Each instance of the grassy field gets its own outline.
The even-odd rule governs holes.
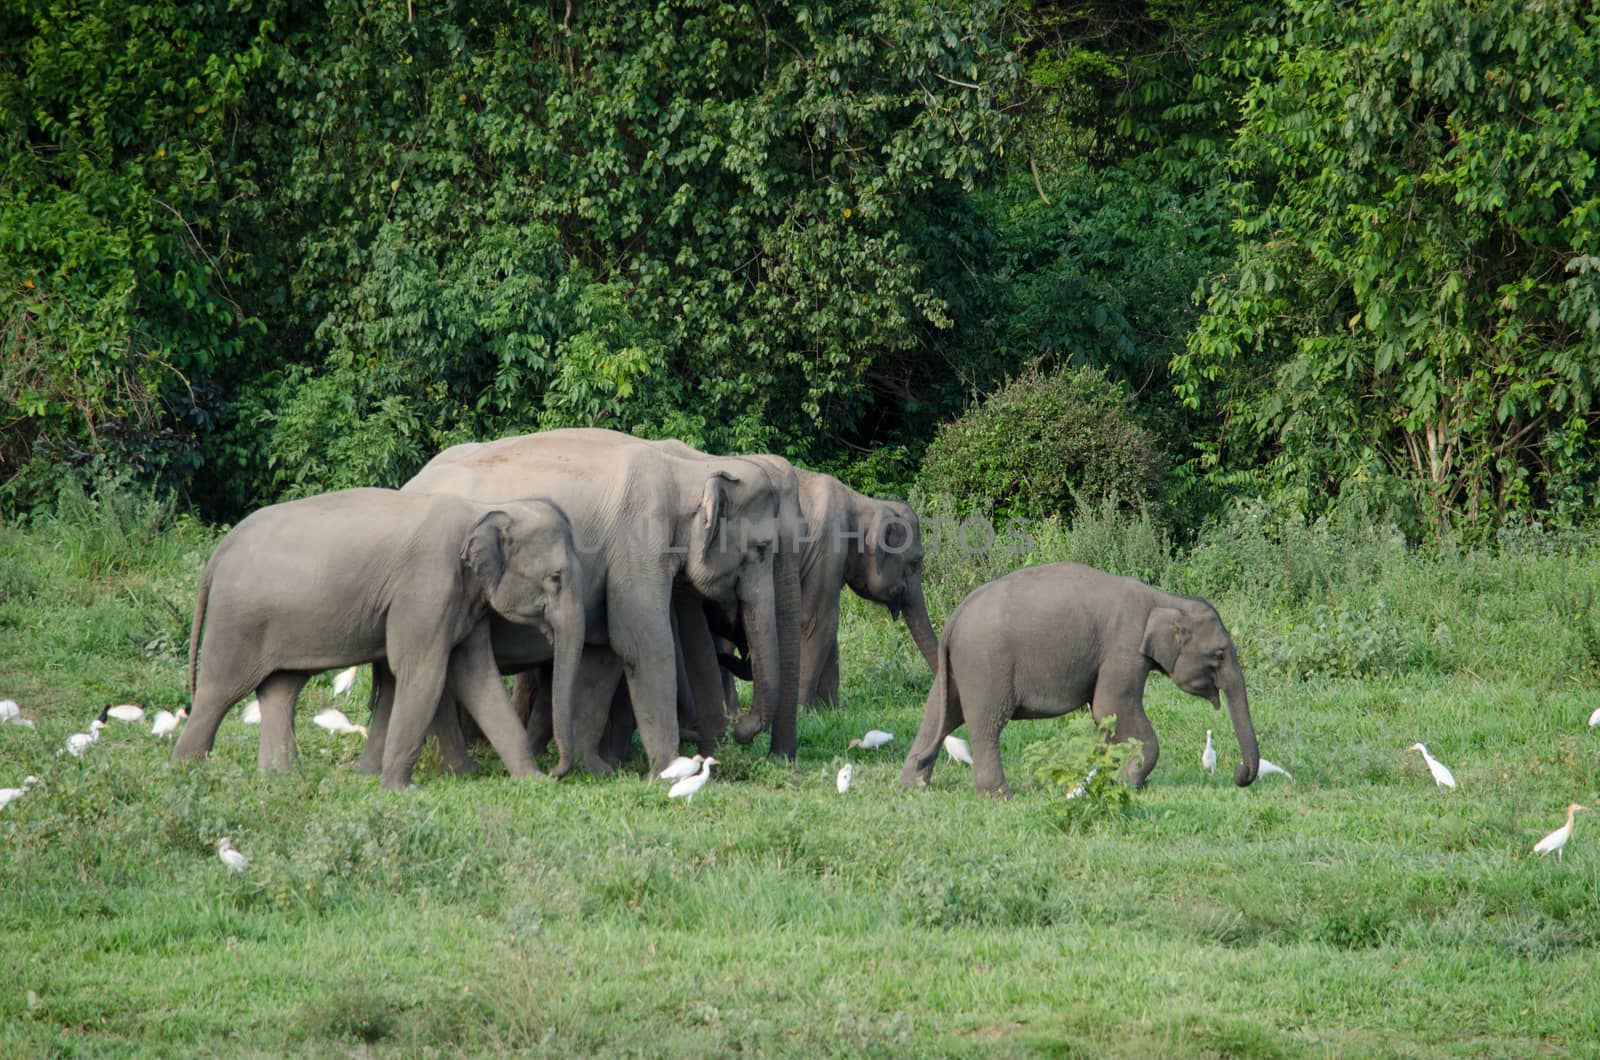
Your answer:
[[[1412,550],[1364,521],[1284,529],[1251,509],[1179,553],[1151,527],[1092,517],[1037,537],[1028,556],[979,559],[944,550],[930,562],[930,593],[942,615],[974,584],[1019,562],[1076,557],[1211,596],[1239,639],[1263,754],[1294,772],[1239,791],[1223,778],[1238,757],[1225,718],[1154,676],[1147,698],[1163,751],[1150,783],[1122,813],[1056,799],[1025,775],[1024,746],[1089,728],[1087,717],[1011,725],[1003,739],[1015,800],[980,799],[956,764],[942,760],[927,791],[901,791],[896,777],[929,681],[904,629],[852,599],[846,609],[843,709],[802,717],[800,761],[788,769],[738,746],[691,806],[637,777],[515,783],[493,766],[469,780],[441,776],[430,753],[411,793],[384,796],[353,768],[361,745],[304,723],[331,695],[324,677],[302,696],[298,774],[258,776],[254,731],[230,719],[209,762],[179,769],[142,727],[115,726],[79,760],[55,752],[109,701],[180,706],[191,592],[215,534],[120,492],[92,501],[68,490],[58,517],[0,529],[0,697],[18,700],[37,728],[0,727],[0,787],[36,772],[43,782],[0,814],[0,1055],[985,1055],[1596,1055],[1600,1045],[1600,811],[1583,816],[1562,863],[1530,854],[1571,803],[1600,798],[1600,731],[1584,724],[1600,700],[1600,555],[1583,540],[1519,534],[1486,551]],[[1438,791],[1410,743],[1419,739],[1456,771],[1458,791]],[[227,872],[212,847],[226,833],[252,861],[243,876]],[[1223,765],[1211,780],[1197,764],[1205,728],[1215,729]],[[869,726],[896,733],[883,752],[844,751]],[[848,795],[835,794],[832,774],[848,757],[857,772]]]

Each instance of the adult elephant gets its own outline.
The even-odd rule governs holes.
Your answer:
[[[603,610],[589,613],[589,645],[607,647],[610,652],[585,652],[578,679],[580,706],[569,723],[557,718],[555,737],[561,754],[555,773],[563,776],[579,759],[591,772],[609,771],[597,748],[617,669],[625,676],[649,762],[657,770],[678,753],[677,660],[673,624],[673,587],[679,585],[744,617],[750,640],[757,717],[775,717],[781,687],[779,628],[798,624],[798,585],[788,591],[775,575],[780,500],[767,473],[747,460],[680,455],[618,432],[596,429],[568,429],[457,446],[441,453],[402,488],[407,491],[456,494],[484,501],[546,495],[566,511],[584,565],[602,579]],[[498,624],[493,628],[495,656],[503,669],[523,668],[547,660],[549,647],[510,625]]]
[[[313,672],[383,659],[396,684],[394,722],[381,762],[383,789],[406,788],[437,703],[448,682],[463,699],[515,776],[537,773],[524,731],[519,727],[493,661],[487,616],[496,613],[561,645],[557,665],[576,659],[585,635],[583,609],[569,587],[582,579],[566,516],[554,505],[539,500],[493,507],[454,497],[411,495],[380,489],[355,489],[269,506],[242,520],[216,547],[201,576],[190,640],[191,715],[173,751],[176,759],[207,756],[226,709],[253,689],[261,702],[260,768],[290,769],[297,754],[292,721],[297,694]],[[555,687],[556,710],[570,713],[571,683]]]
[[[1259,773],[1259,751],[1249,711],[1243,675],[1234,644],[1213,606],[1201,598],[1172,595],[1131,579],[1069,562],[1020,569],[975,589],[950,615],[939,643],[938,666],[919,730],[904,764],[901,779],[907,787],[926,784],[944,738],[965,721],[969,731],[975,783],[979,792],[1009,794],[999,756],[999,734],[1010,718],[1051,718],[1089,705],[1096,723],[1114,714],[1113,741],[1140,740],[1143,753],[1128,762],[1127,777],[1140,785],[1156,765],[1160,747],[1143,705],[1144,686],[1152,668],[1167,674],[1179,688],[1220,708],[1219,693],[1225,695],[1243,760],[1234,773],[1237,786],[1249,786]]]
[[[807,527],[801,558],[802,630],[800,682],[800,703],[814,707],[836,704],[839,685],[838,633],[841,592],[846,585],[862,599],[885,605],[892,619],[903,618],[930,671],[936,671],[938,639],[929,616],[922,586],[923,549],[917,515],[904,501],[870,498],[828,475],[797,468],[801,507]]]

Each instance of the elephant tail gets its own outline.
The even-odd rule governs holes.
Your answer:
[[[187,679],[189,696],[192,702],[196,687],[196,676],[199,642],[203,626],[217,554],[215,551],[203,570],[194,611],[189,642]]]

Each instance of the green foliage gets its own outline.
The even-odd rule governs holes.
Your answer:
[[[1142,743],[1135,739],[1115,743],[1111,742],[1116,720],[1113,714],[1098,721],[1093,732],[1075,731],[1030,743],[1023,753],[1023,770],[1050,795],[1049,812],[1059,828],[1070,833],[1078,833],[1098,822],[1126,814],[1133,802],[1133,791],[1123,780],[1122,769],[1132,760],[1142,754]]]
[[[254,268],[233,246],[226,220],[238,202],[255,194],[256,161],[241,149],[238,130],[247,82],[262,73],[272,22],[221,2],[185,6],[91,2],[6,5],[0,30],[16,46],[0,66],[0,406],[0,472],[7,483],[0,499],[24,507],[48,501],[53,491],[47,467],[106,453],[147,477],[180,480],[196,467],[193,432],[208,427],[207,379],[227,373],[254,333],[256,321],[239,303]]]
[[[1596,499],[1596,349],[1600,347],[1600,174],[1595,165],[1600,138],[1600,23],[1571,3],[1344,3],[1298,0],[1275,33],[1252,41],[1250,62],[1260,75],[1244,98],[1231,190],[1241,242],[1234,266],[1205,285],[1206,314],[1174,366],[1187,400],[1225,412],[1230,463],[1265,465],[1277,487],[1298,491],[1304,510],[1315,513],[1342,483],[1390,475],[1416,486],[1420,513],[1438,534],[1453,522],[1481,528],[1515,516],[1571,521]]]
[[[992,501],[998,515],[1038,518],[1073,512],[1079,505],[1114,497],[1136,507],[1157,501],[1157,485],[1164,457],[1157,442],[1138,422],[1120,387],[1098,369],[1063,366],[1047,372],[1034,365],[959,419],[943,426],[925,455],[918,483],[926,493],[950,495],[963,507],[978,499]]]

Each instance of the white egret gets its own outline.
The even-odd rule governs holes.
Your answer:
[[[226,836],[218,840],[216,845],[218,856],[229,869],[237,873],[242,873],[249,864],[248,859],[232,845],[231,838]]]
[[[34,728],[34,722],[22,715],[19,704],[12,700],[0,700],[0,725],[9,724],[14,724],[29,728]]]
[[[852,776],[853,769],[851,763],[845,763],[840,769],[836,776],[836,786],[837,790],[840,794],[844,794],[849,788]]]
[[[1064,798],[1070,800],[1079,798],[1083,796],[1087,789],[1087,784],[1094,778],[1097,773],[1097,767],[1092,767],[1083,779],[1066,794]]]
[[[1600,708],[1596,708],[1594,712],[1590,716],[1588,720],[1588,726],[1593,727],[1600,726]]]
[[[1407,750],[1415,750],[1421,753],[1437,787],[1455,789],[1456,783],[1452,771],[1441,762],[1434,758],[1422,743],[1418,742],[1410,746]]]
[[[151,735],[158,737],[163,737],[176,731],[179,726],[188,716],[187,708],[182,708],[176,713],[164,709],[159,710],[155,716],[151,730]]]
[[[957,737],[952,734],[945,737],[943,745],[948,754],[957,761],[969,766],[973,764],[970,746],[967,741]]]
[[[704,756],[697,754],[692,757],[678,756],[657,775],[657,779],[672,781],[680,780],[693,775],[700,769]]]
[[[335,696],[348,693],[354,685],[358,672],[359,666],[352,666],[337,674],[333,682],[333,692]]]
[[[242,711],[241,720],[245,725],[258,725],[261,721],[260,705],[258,698],[254,698],[246,704]]]
[[[114,706],[109,706],[104,713],[107,718],[129,723],[136,723],[144,721],[145,713],[142,707],[132,704],[123,704]]]
[[[100,731],[105,727],[105,722],[97,718],[92,721],[88,731],[84,733],[77,733],[68,737],[64,750],[75,757],[81,756],[88,747],[99,740]]]
[[[1205,745],[1201,755],[1201,764],[1208,775],[1214,775],[1217,763],[1217,754],[1212,742],[1212,730],[1207,729]]]
[[[684,798],[686,803],[692,801],[692,797],[709,781],[711,766],[718,762],[714,757],[705,757],[702,762],[699,771],[692,775],[681,779],[672,785],[668,793],[669,798]]]
[[[894,737],[892,733],[880,730],[873,729],[868,731],[860,738],[849,741],[846,749],[858,747],[869,750],[873,750],[883,747],[892,741]]]
[[[342,711],[330,707],[321,711],[312,718],[313,722],[320,727],[335,734],[358,734],[364,737],[368,735],[367,727],[352,723]]]
[[[13,788],[0,788],[0,809],[4,809],[8,805],[25,794],[32,785],[38,782],[40,778],[29,774],[24,780],[22,786]]]
[[[1264,758],[1259,758],[1259,768],[1258,777],[1273,774],[1280,774],[1292,781],[1294,777],[1288,771]]]
[[[1567,814],[1565,824],[1548,834],[1534,846],[1533,851],[1541,855],[1556,851],[1558,858],[1558,862],[1562,860],[1562,850],[1573,832],[1575,812],[1587,808],[1578,804],[1570,804],[1567,808]]]

